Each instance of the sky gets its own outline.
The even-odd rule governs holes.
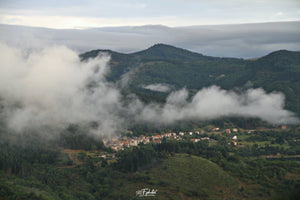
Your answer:
[[[300,51],[300,21],[294,22],[275,22],[232,25],[207,25],[184,27],[149,26],[135,26],[83,29],[53,29],[12,25],[0,25],[0,42],[20,48],[32,50],[33,49],[41,49],[46,46],[61,45],[66,46],[79,53],[83,53],[89,51],[97,49],[108,49],[123,53],[130,53],[140,51],[148,48],[158,43],[162,43],[171,45],[210,56],[244,58],[256,58],[264,56],[274,51],[283,49],[295,51]]]
[[[109,49],[124,53],[130,53],[146,49],[157,43],[163,43],[212,56],[246,58],[254,58],[263,56],[273,51],[283,49],[300,51],[300,0],[187,0],[112,0],[108,1],[98,0],[50,0],[46,1],[28,0],[0,0],[0,41],[12,46],[20,46],[30,49],[47,45],[64,45],[80,53],[96,49]]]
[[[158,24],[172,27],[198,25],[234,24],[281,21],[300,21],[300,0],[294,0],[216,0],[153,0],[149,1],[143,0],[104,0],[88,0],[84,1],[78,0],[50,0],[46,1],[26,0],[0,0],[0,24],[20,25],[61,29],[79,29],[95,27],[120,26],[137,26],[151,24]]]

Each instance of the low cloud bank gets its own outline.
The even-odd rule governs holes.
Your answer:
[[[294,124],[299,123],[299,119],[291,112],[284,109],[284,94],[275,92],[268,94],[262,89],[249,89],[244,93],[240,94],[230,91],[223,90],[216,86],[212,86],[198,91],[191,101],[187,101],[188,95],[188,91],[185,89],[180,90],[172,93],[168,96],[166,104],[162,106],[156,104],[144,105],[141,107],[136,109],[136,113],[139,113],[136,120],[149,121],[159,123],[169,124],[179,120],[185,120],[194,119],[205,120],[216,119],[220,117],[232,116],[239,117],[256,117],[273,124]]]
[[[112,134],[119,130],[125,129],[129,121],[164,124],[172,124],[179,120],[197,119],[201,120],[216,119],[223,116],[256,117],[273,124],[292,124],[299,123],[299,119],[291,112],[284,109],[284,95],[276,92],[267,94],[263,89],[250,89],[244,93],[240,94],[230,91],[223,90],[216,86],[201,89],[189,102],[188,97],[188,91],[184,89],[170,93],[164,106],[155,103],[145,104],[132,95],[130,100],[126,99],[126,104],[117,86],[106,81],[105,76],[109,71],[108,63],[111,58],[107,55],[101,55],[82,63],[77,53],[63,46],[53,46],[37,52],[26,53],[20,49],[13,48],[0,43],[0,58],[1,62],[0,71],[0,103],[3,108],[1,114],[6,120],[8,127],[17,131],[21,131],[25,129],[47,127],[63,128],[70,124],[87,124],[94,121],[99,124],[97,132],[101,134]],[[168,89],[162,83],[147,87],[155,90]]]

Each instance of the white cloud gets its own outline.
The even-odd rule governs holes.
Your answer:
[[[82,63],[75,52],[61,46],[45,48],[41,51],[25,54],[22,50],[9,47],[0,43],[0,57],[1,61],[0,74],[0,95],[5,106],[5,113],[8,122],[8,126],[18,131],[28,128],[38,128],[48,126],[55,128],[62,128],[71,123],[76,123],[80,124],[95,121],[100,124],[99,131],[103,133],[112,133],[122,124],[122,120],[115,113],[116,109],[119,105],[119,91],[108,85],[104,79],[104,75],[108,72],[107,63],[109,60],[109,56],[101,56]],[[97,82],[97,87],[88,89],[87,84]]]
[[[136,120],[141,121],[152,122],[155,124],[171,124],[177,121],[194,119],[205,120],[216,119],[220,117],[226,117],[230,116],[241,117],[250,117],[259,118],[273,124],[296,124],[300,122],[298,118],[291,112],[283,109],[284,103],[284,95],[280,93],[272,93],[268,94],[262,89],[250,89],[241,95],[230,91],[223,90],[215,86],[210,87],[201,89],[192,99],[189,103],[187,100],[187,91],[183,90],[173,93],[171,93],[166,104],[162,106],[156,104],[152,104],[139,108],[139,115],[136,115]]]
[[[149,84],[151,85],[142,86],[143,88],[154,91],[163,92],[167,92],[171,90],[171,88],[168,84],[158,83],[156,84]]]

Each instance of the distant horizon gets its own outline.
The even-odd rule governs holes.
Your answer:
[[[116,28],[143,27],[157,27],[176,28],[184,28],[205,26],[227,26],[242,25],[246,25],[265,24],[284,23],[296,22],[300,22],[300,18],[299,20],[295,20],[277,21],[270,21],[246,22],[234,23],[206,24],[198,24],[182,26],[173,26],[162,24],[147,24],[133,25],[127,24],[129,25],[124,24],[124,25],[98,26],[87,27],[61,28],[55,28],[39,26],[30,25],[14,24],[10,24],[0,23],[0,25],[11,26],[16,26],[34,28],[48,29],[59,30],[88,30],[93,29],[112,28]]]

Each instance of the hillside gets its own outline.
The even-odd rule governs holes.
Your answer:
[[[295,52],[284,50],[277,51],[263,57],[256,59],[249,60],[230,58],[211,57],[163,44],[157,44],[143,51],[130,54],[122,54],[108,50],[104,50],[112,56],[111,64],[111,72],[107,77],[109,81],[118,81],[126,74],[130,74],[130,80],[129,85],[130,91],[136,93],[142,100],[147,100],[149,96],[158,101],[163,101],[167,94],[160,92],[150,91],[140,86],[145,85],[161,83],[170,85],[174,89],[179,89],[185,87],[193,94],[198,90],[204,87],[212,85],[217,85],[225,89],[247,89],[250,87],[256,88],[261,87],[268,92],[275,91],[279,91],[285,94],[286,98],[286,108],[300,115],[300,52]],[[103,50],[95,50],[81,55],[83,60],[95,56]]]
[[[299,129],[293,128],[286,130],[266,129],[253,134],[247,132],[233,133],[238,134],[239,142],[237,146],[229,145],[233,134],[215,133],[209,135],[211,139],[192,143],[191,138],[195,137],[202,138],[208,134],[204,134],[184,137],[180,140],[170,138],[162,140],[161,144],[149,143],[132,146],[116,152],[111,149],[99,144],[103,144],[100,140],[81,133],[73,132],[62,132],[60,137],[51,141],[45,141],[36,135],[29,133],[22,135],[10,135],[6,133],[0,132],[0,198],[9,199],[66,199],[70,200],[83,199],[95,200],[104,199],[141,199],[136,196],[136,191],[145,188],[158,190],[156,197],[147,199],[275,199],[299,199],[300,176],[299,175],[300,166],[298,162],[300,153],[299,144]],[[289,198],[293,195],[299,195],[294,198]]]
[[[37,166],[31,178],[26,176],[21,178],[16,176],[12,177],[8,181],[3,177],[1,180],[0,188],[3,187],[3,191],[0,190],[0,194],[5,191],[4,196],[12,196],[31,199],[89,199],[98,199],[98,194],[102,196],[106,189],[108,193],[106,199],[116,199],[114,195],[127,199],[135,198],[137,190],[145,188],[158,189],[157,198],[162,199],[185,199],[190,198],[195,199],[199,199],[199,197],[221,199],[230,199],[237,194],[238,188],[237,181],[218,166],[210,161],[196,156],[189,156],[180,154],[167,159],[161,164],[147,172],[138,172],[130,174],[125,174],[114,171],[95,168],[92,170],[83,164],[78,168],[66,167],[55,167],[54,164],[50,166]],[[90,192],[98,187],[98,192]],[[52,178],[48,177],[53,172]],[[73,178],[67,176],[72,174]],[[76,181],[69,186],[72,181]],[[107,189],[108,184],[111,189]]]
[[[194,156],[188,156],[184,154],[178,154],[178,155],[171,157],[163,162],[159,167],[153,169],[150,174],[150,182],[153,181],[158,183],[158,185],[164,185],[168,191],[172,190],[177,191],[177,195],[170,193],[166,193],[169,198],[173,196],[177,196],[181,193],[187,196],[194,196],[206,198],[216,198],[231,199],[237,191],[238,187],[238,182],[226,172],[214,163],[206,159],[200,157]],[[162,187],[162,191],[164,190]]]
[[[199,197],[205,199],[213,198],[218,199],[230,199],[237,194],[238,188],[238,182],[226,172],[214,163],[206,159],[196,156],[189,156],[185,154],[177,154],[164,160],[162,163],[148,171],[142,172],[136,172],[133,176],[135,180],[134,181],[130,181],[121,188],[120,193],[126,194],[126,191],[131,197],[135,196],[136,188],[145,188],[158,189],[157,198],[160,199],[185,199],[189,198],[194,199],[199,199]]]

